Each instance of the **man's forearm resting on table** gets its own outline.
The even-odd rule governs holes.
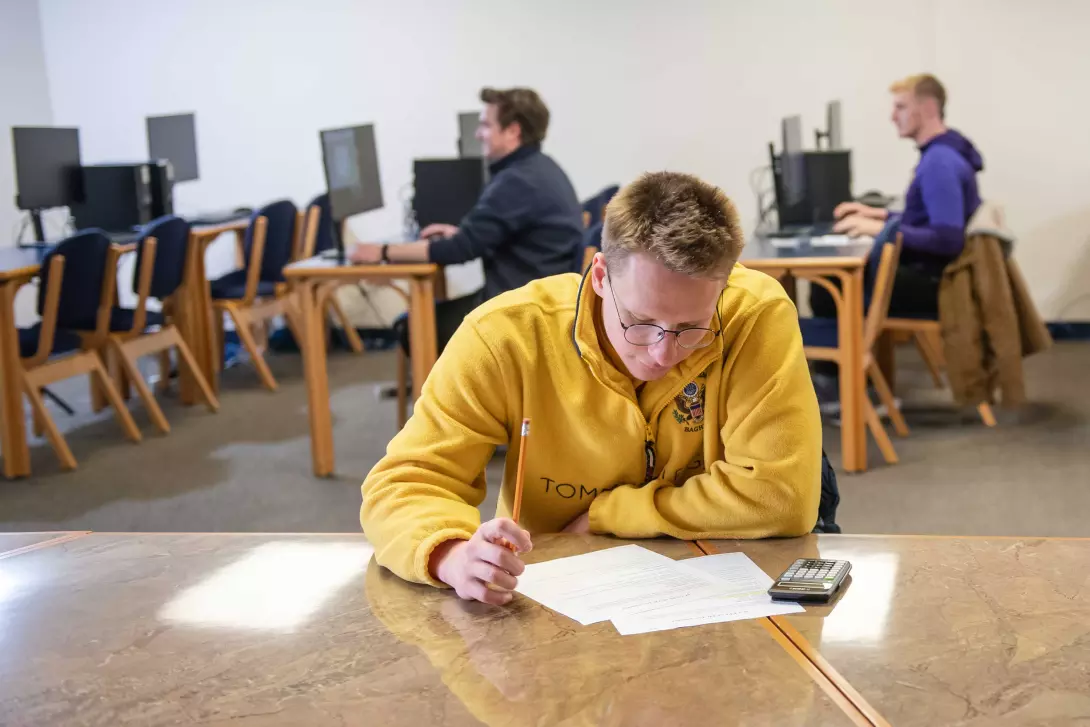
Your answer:
[[[429,262],[429,247],[431,243],[425,239],[409,243],[388,245],[386,254],[388,262],[395,263],[424,263]]]
[[[820,455],[812,468],[793,469],[793,476],[807,485],[795,486],[771,472],[765,478],[726,473],[733,467],[722,462],[713,464],[711,472],[690,478],[680,486],[666,480],[655,480],[641,487],[622,485],[597,495],[590,508],[590,530],[594,533],[640,538],[664,535],[686,540],[710,538],[755,538],[802,535],[810,531],[817,519],[817,509],[820,497],[820,476]]]

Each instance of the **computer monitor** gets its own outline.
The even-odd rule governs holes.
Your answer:
[[[12,127],[12,138],[17,187],[16,206],[22,210],[38,210],[66,206],[78,200],[81,196],[80,173],[81,159],[80,154],[79,131],[75,128],[39,127]]]
[[[481,143],[476,137],[476,132],[479,125],[480,112],[463,112],[458,114],[459,136],[459,157],[464,158],[483,158],[483,151]]]
[[[805,160],[803,154],[802,129],[802,120],[800,115],[794,115],[783,119],[781,123],[782,145],[782,150],[780,162],[782,191],[783,195],[782,203],[789,207],[799,203],[804,199],[806,192],[806,179]]]
[[[320,131],[325,174],[330,200],[332,218],[338,225],[350,216],[382,208],[383,200],[378,165],[374,126],[368,124],[352,127]]]
[[[195,128],[195,114],[184,114],[150,117],[146,117],[146,125],[149,155],[150,160],[169,160],[173,171],[173,182],[193,181],[199,179],[198,159]]]
[[[434,223],[458,224],[477,202],[483,189],[485,181],[483,164],[479,158],[461,159],[423,159],[414,161],[414,187],[413,208],[418,225],[422,228]]]
[[[378,166],[375,132],[372,124],[325,130],[320,132],[324,169],[329,197],[333,237],[340,264],[344,264],[344,245],[341,232],[344,221],[354,215],[382,208],[384,204]]]
[[[828,141],[828,148],[831,150],[839,150],[843,149],[843,140],[841,120],[841,103],[838,99],[827,103],[826,116],[826,133]]]
[[[77,128],[41,127],[12,127],[12,141],[17,192],[16,205],[18,209],[30,211],[36,241],[46,242],[40,214],[40,210],[71,205],[82,199],[82,183],[79,133]]]

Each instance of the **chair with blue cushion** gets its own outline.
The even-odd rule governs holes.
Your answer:
[[[24,391],[31,403],[36,428],[44,432],[65,469],[75,469],[77,463],[66,441],[46,409],[41,394],[46,386],[75,376],[88,375],[92,378],[93,388],[101,392],[114,410],[127,437],[134,442],[141,442],[141,436],[120,394],[109,377],[97,351],[83,345],[84,339],[77,331],[90,320],[98,320],[104,302],[112,302],[119,254],[104,233],[98,230],[86,230],[59,243],[43,260],[37,311],[41,318],[39,325],[19,331]]]
[[[323,193],[312,200],[309,204],[303,227],[302,239],[294,259],[299,262],[336,247],[332,234],[333,222],[328,193]],[[364,349],[363,343],[358,333],[340,304],[335,292],[326,297],[327,315],[333,325],[339,323],[349,347],[354,353],[362,353]]]
[[[175,325],[163,315],[146,309],[148,299],[158,299],[164,311],[172,308],[173,297],[182,284],[190,232],[190,223],[179,217],[171,215],[157,219],[143,229],[140,240],[135,244],[136,262],[134,269],[133,289],[138,296],[135,309],[116,309],[112,315],[107,345],[112,358],[120,363],[142,399],[155,426],[164,434],[169,433],[170,427],[161,409],[143,378],[137,360],[146,355],[167,353],[166,364],[160,365],[160,383],[165,385],[169,380],[169,351],[176,348],[179,361],[186,369],[196,384],[209,410],[218,411],[219,403],[197,364],[186,342]],[[149,326],[157,326],[155,330],[149,331]]]
[[[269,204],[253,213],[243,241],[243,267],[211,282],[210,290],[213,301],[217,349],[221,367],[224,342],[224,312],[231,317],[240,341],[248,353],[264,386],[273,392],[279,387],[265,360],[254,333],[259,325],[264,332],[265,325],[278,315],[288,315],[289,325],[294,328],[286,302],[286,285],[282,270],[292,261],[300,244],[301,224],[296,206],[286,199]]]
[[[896,241],[882,245],[864,323],[863,348],[863,367],[868,379],[886,408],[895,430],[901,436],[907,436],[909,430],[892,394],[891,390],[875,359],[874,349],[886,321],[896,268],[900,254],[901,239],[899,234]],[[832,361],[844,365],[845,340],[836,318],[805,318],[800,320],[805,355],[808,360]],[[898,459],[891,441],[874,406],[865,392],[848,392],[847,396],[863,396],[865,417],[868,428],[875,439],[887,463],[896,464]],[[831,282],[822,278],[814,278],[810,281],[827,289],[839,308],[843,303],[840,290]]]

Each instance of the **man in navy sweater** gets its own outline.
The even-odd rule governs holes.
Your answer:
[[[946,93],[941,83],[933,76],[925,74],[910,77],[892,85],[894,104],[892,119],[901,137],[912,139],[919,148],[921,156],[905,198],[905,207],[900,216],[855,202],[842,203],[834,212],[838,220],[834,230],[853,236],[867,235],[876,237],[894,221],[903,237],[903,248],[890,306],[890,315],[894,317],[938,318],[938,288],[944,268],[961,253],[964,246],[966,225],[981,203],[975,174],[984,168],[981,155],[966,137],[945,125],[944,116]]]
[[[535,90],[520,88],[501,90],[484,88],[480,97],[484,105],[476,135],[489,162],[491,177],[476,205],[458,224],[432,224],[422,230],[419,241],[393,245],[359,244],[351,252],[352,261],[359,263],[397,262],[428,262],[447,265],[482,259],[485,278],[484,289],[472,298],[476,301],[485,300],[541,277],[573,271],[573,261],[582,254],[582,209],[570,181],[556,162],[540,150],[549,124],[549,111]],[[468,310],[457,316],[459,322]]]

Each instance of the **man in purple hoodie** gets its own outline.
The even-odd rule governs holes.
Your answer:
[[[894,234],[898,229],[903,236],[903,247],[890,306],[890,316],[897,317],[938,318],[938,288],[943,269],[960,254],[964,246],[966,225],[981,203],[975,174],[983,169],[983,158],[970,141],[957,131],[947,127],[944,120],[946,93],[941,83],[932,75],[924,74],[910,77],[891,85],[894,101],[892,119],[901,137],[913,139],[922,154],[905,197],[905,209],[900,215],[854,202],[843,203],[837,207],[835,231],[852,236]]]

